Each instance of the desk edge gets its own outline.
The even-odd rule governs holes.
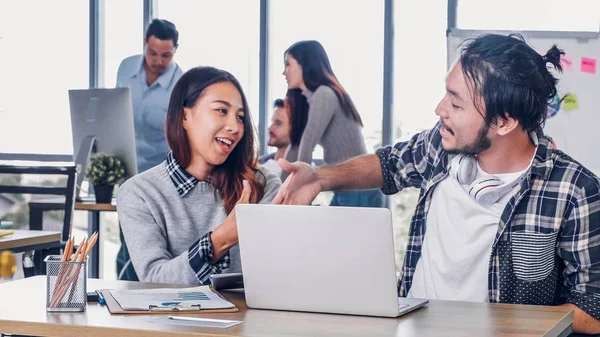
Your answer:
[[[571,333],[564,334],[568,330],[572,330],[572,326],[574,318],[574,312],[572,309],[567,313],[549,330],[543,336],[555,337],[553,336],[569,336]]]

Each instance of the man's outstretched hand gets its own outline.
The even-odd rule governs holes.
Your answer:
[[[278,162],[281,168],[285,171],[290,173],[289,175],[280,188],[272,203],[275,204],[302,205],[310,205],[322,189],[316,170],[312,166],[302,162],[297,162],[291,163],[283,159],[279,159]]]

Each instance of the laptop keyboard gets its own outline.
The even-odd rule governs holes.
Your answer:
[[[398,297],[398,309],[400,310],[409,306],[410,305],[406,304],[400,303],[405,299],[403,298]]]

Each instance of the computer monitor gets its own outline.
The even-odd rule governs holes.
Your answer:
[[[92,153],[102,152],[118,156],[124,162],[127,178],[137,174],[137,164],[133,114],[130,88],[120,88],[108,89],[98,88],[93,89],[69,90],[69,97],[74,156],[78,169],[77,187],[76,196],[80,197],[80,190],[89,158]]]

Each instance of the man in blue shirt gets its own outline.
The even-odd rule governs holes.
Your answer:
[[[176,83],[183,73],[180,67],[172,60],[178,45],[178,32],[174,24],[166,20],[155,19],[149,26],[145,34],[144,54],[127,57],[122,61],[119,67],[117,77],[117,87],[129,87],[131,91],[134,119],[138,174],[163,162],[169,150],[164,134],[165,119],[171,93]],[[118,280],[139,280],[132,266],[122,232],[120,232],[122,245],[117,255],[117,270]]]
[[[169,150],[164,135],[164,127],[169,98],[175,84],[182,74],[181,68],[172,60],[178,45],[178,32],[174,24],[166,20],[156,19],[149,25],[145,35],[144,54],[127,57],[122,61],[119,67],[117,77],[117,87],[130,87],[134,117],[138,174],[162,162]]]

